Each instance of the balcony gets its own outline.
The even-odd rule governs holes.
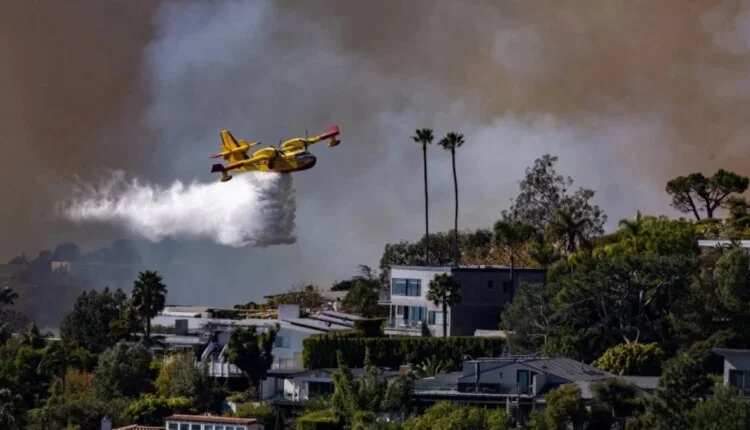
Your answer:
[[[425,321],[404,320],[399,318],[391,318],[387,320],[385,330],[386,334],[395,335],[400,335],[421,336],[425,328]]]

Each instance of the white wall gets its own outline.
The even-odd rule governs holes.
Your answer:
[[[724,384],[727,385],[729,384],[729,374],[730,370],[750,371],[750,354],[745,354],[739,353],[735,354],[727,353],[724,358]]]
[[[433,302],[427,300],[427,294],[429,290],[429,284],[437,274],[450,273],[450,270],[429,270],[395,269],[391,269],[391,280],[395,278],[412,279],[420,279],[420,296],[416,297],[398,296],[393,294],[393,286],[392,281],[390,286],[391,292],[391,304],[394,308],[393,313],[393,318],[396,318],[395,306],[417,306],[426,308],[426,312],[424,318],[426,322],[428,318],[429,311],[438,311],[442,312],[442,306],[435,306]],[[433,335],[438,336],[442,336],[443,328],[442,320],[440,324],[430,325],[428,327]],[[449,308],[447,319],[447,323],[450,334],[451,313]]]

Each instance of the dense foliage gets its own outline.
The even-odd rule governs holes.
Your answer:
[[[578,186],[555,171],[556,157],[542,156],[526,172],[517,197],[490,228],[432,233],[416,242],[386,244],[379,272],[362,265],[354,276],[334,284],[333,289],[347,292],[340,309],[367,317],[348,332],[305,339],[303,361],[307,368],[336,368],[334,395],[312,399],[295,425],[299,428],[396,428],[400,425],[376,421],[382,413],[406,417],[403,428],[507,428],[520,422],[534,430],[570,427],[605,429],[742,429],[750,412],[739,391],[715,385],[723,363],[711,352],[713,347],[747,347],[750,343],[750,254],[736,245],[701,250],[696,243],[702,238],[747,236],[750,231],[750,204],[740,195],[748,189],[748,179],[722,169],[709,178],[695,172],[668,182],[666,190],[675,208],[693,216],[693,220],[643,214],[635,209],[633,216],[619,221],[614,232],[603,232],[607,217],[594,202],[595,191]],[[229,389],[195,365],[193,352],[167,359],[154,357],[148,346],[158,346],[160,328],[150,326],[149,320],[164,307],[167,290],[157,272],[140,272],[130,295],[121,289],[97,289],[78,293],[61,325],[61,341],[48,338],[16,312],[19,303],[40,298],[33,286],[70,282],[63,272],[52,270],[51,261],[122,261],[135,265],[141,259],[127,242],[118,242],[94,255],[83,256],[76,246],[68,243],[31,260],[19,255],[12,263],[21,278],[0,287],[0,427],[10,429],[98,428],[102,416],[108,415],[116,425],[162,423],[165,416],[176,412],[219,413]],[[497,323],[508,338],[430,337],[389,338],[382,335],[385,307],[377,304],[392,264],[423,265],[428,243],[430,264],[453,264],[456,256],[465,264],[504,264],[547,269],[544,283],[523,284]],[[531,352],[575,358],[618,375],[660,376],[652,396],[619,379],[592,383],[588,399],[576,384],[564,385],[545,393],[546,408],[527,416],[509,416],[503,411],[440,402],[420,414],[409,399],[414,380],[457,369],[465,357],[499,356],[507,346],[513,352]],[[262,332],[250,327],[233,331],[225,356],[246,374],[248,391],[234,394],[231,398],[248,401],[271,366],[276,330]],[[268,306],[251,303],[237,307],[236,314],[263,311],[282,303],[299,304],[303,313],[320,309],[326,301],[318,287],[307,286],[272,299]],[[281,415],[267,407],[250,404],[239,409],[237,416],[255,416],[268,428],[281,428]],[[430,300],[440,305],[461,299],[460,287],[439,279],[430,288]],[[376,367],[395,367],[411,363],[415,371],[389,380],[381,377]],[[364,374],[356,379],[348,367],[364,367]]]

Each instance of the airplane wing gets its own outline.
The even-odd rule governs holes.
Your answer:
[[[306,139],[298,138],[291,139],[285,142],[281,146],[281,148],[286,151],[293,150],[299,150],[318,142],[325,140],[329,140],[328,146],[331,147],[338,145],[341,141],[336,138],[340,133],[339,127],[334,125],[330,127],[322,134],[310,137]]]

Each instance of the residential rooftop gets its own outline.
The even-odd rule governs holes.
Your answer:
[[[444,272],[459,271],[473,271],[477,270],[486,271],[506,271],[510,270],[510,266],[502,265],[461,265],[457,266],[447,265],[391,265],[390,270],[403,270],[426,271]],[[530,268],[514,267],[513,270],[517,272],[532,271],[542,271],[545,269],[535,268]]]

